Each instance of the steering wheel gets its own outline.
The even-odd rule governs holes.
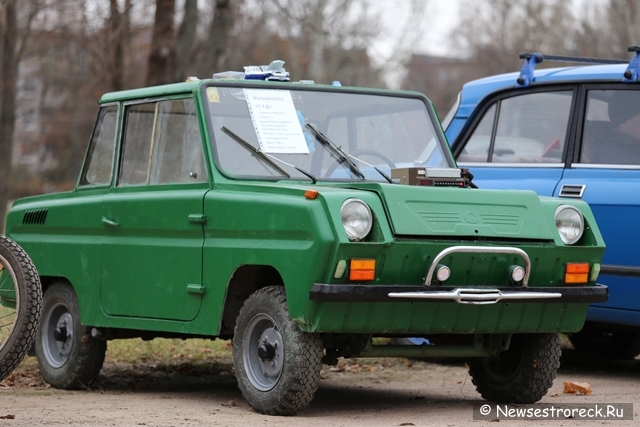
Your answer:
[[[370,149],[361,149],[359,150],[355,150],[349,153],[351,156],[358,157],[362,155],[367,155],[375,157],[381,160],[389,166],[390,170],[395,168],[395,163],[388,157],[380,152],[376,150]],[[341,163],[336,160],[328,169],[323,176],[323,177],[327,178],[331,176],[335,170]]]

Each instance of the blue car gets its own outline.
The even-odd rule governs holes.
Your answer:
[[[584,330],[569,337],[577,352],[612,358],[629,358],[640,354],[640,258],[632,245],[640,242],[640,47],[629,47],[634,56],[630,61],[602,61],[586,58],[548,57],[538,53],[521,55],[525,60],[521,71],[479,79],[464,85],[456,103],[443,122],[446,132],[459,166],[470,169],[474,176],[474,181],[480,188],[531,189],[542,195],[582,199],[590,204],[607,246],[598,281],[609,286],[608,302],[591,305]],[[536,64],[550,60],[597,62],[601,64],[541,69],[536,69]]]

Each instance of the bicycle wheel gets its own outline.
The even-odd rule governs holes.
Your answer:
[[[0,381],[4,380],[20,363],[33,344],[40,321],[42,308],[42,288],[37,271],[30,258],[22,248],[9,238],[0,235]]]

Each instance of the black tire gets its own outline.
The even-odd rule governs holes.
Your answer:
[[[500,353],[496,358],[475,359],[469,362],[469,371],[478,392],[487,400],[499,403],[512,403],[527,404],[539,401],[548,391],[552,385],[560,365],[561,341],[557,333],[550,334],[516,334],[512,336],[509,349]]]
[[[31,260],[22,248],[9,238],[0,235],[0,381],[4,380],[21,362],[33,344],[40,321],[42,308],[42,288],[37,271]]]
[[[44,295],[43,310],[41,326],[38,331],[35,348],[40,371],[45,381],[54,387],[67,390],[87,388],[98,376],[104,361],[107,345],[106,341],[98,339],[92,337],[88,328],[81,325],[76,294],[71,286],[64,282],[56,282],[47,289]]]
[[[592,325],[587,324],[580,332],[574,333],[568,337],[571,342],[578,355],[587,357],[587,358],[608,360],[619,359],[634,359],[640,352],[640,332],[624,330],[610,330],[602,329]]]
[[[271,415],[293,415],[308,405],[313,398],[318,387],[322,365],[323,349],[322,342],[318,335],[301,331],[296,323],[290,319],[287,307],[285,291],[282,287],[266,287],[255,292],[246,300],[238,316],[233,339],[233,356],[236,378],[242,394],[252,408],[259,413]]]

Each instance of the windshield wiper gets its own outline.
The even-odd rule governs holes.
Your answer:
[[[255,147],[233,132],[225,126],[220,129],[251,152],[255,154],[260,158],[287,178],[292,178],[289,174],[277,165],[273,160],[277,161],[295,169],[311,179],[314,185],[318,180],[311,174],[303,170],[276,157],[263,152]]]
[[[348,158],[348,154],[343,151],[342,148],[336,145],[323,134],[312,126],[312,125],[308,123],[304,126],[311,130],[317,140],[322,144],[329,149],[329,150],[336,158],[339,164],[344,164],[345,162],[353,174],[362,179],[365,180],[367,179],[357,166]]]
[[[374,169],[390,183],[394,183],[391,177],[390,177],[374,165],[366,162],[362,160],[357,157],[350,154],[342,150],[343,153],[349,157],[370,167]]]

